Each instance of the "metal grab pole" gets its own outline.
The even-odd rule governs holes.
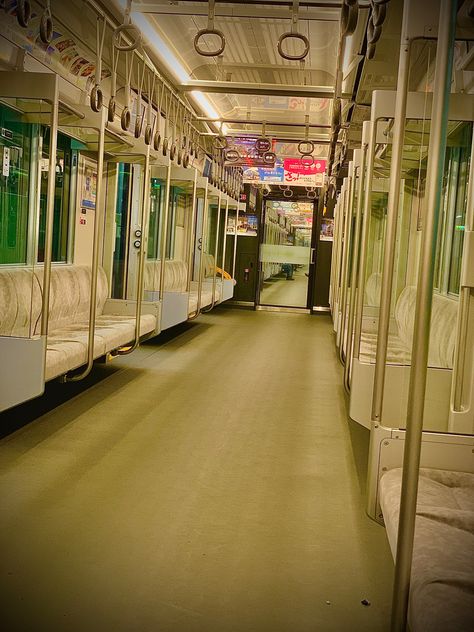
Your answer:
[[[41,324],[40,332],[41,336],[47,336],[48,332],[50,292],[50,285],[52,258],[52,249],[56,176],[57,135],[59,118],[58,108],[59,100],[59,90],[58,77],[56,74],[54,82],[54,98],[51,102],[51,122],[48,173],[46,217],[45,245],[44,250],[43,282]],[[44,368],[46,368],[46,344],[45,346]]]
[[[198,317],[201,312],[202,287],[204,268],[204,237],[207,230],[207,218],[208,214],[207,210],[208,192],[208,183],[205,189],[203,211],[203,218],[201,226],[201,251],[199,263],[198,292],[198,297],[196,309],[195,313],[193,315],[189,316],[188,320],[193,320]]]
[[[188,245],[187,268],[188,266],[187,277],[186,290],[189,294],[191,286],[191,278],[193,266],[194,245],[195,237],[195,231],[196,215],[197,205],[196,201],[197,195],[197,171],[194,170],[193,190],[192,199],[192,210],[188,238],[189,240]]]
[[[239,215],[239,202],[237,202],[236,214],[235,225],[234,246],[233,251],[233,257],[232,274],[232,278],[235,279],[236,258],[237,250],[237,230]]]
[[[224,222],[223,235],[223,241],[222,260],[222,264],[221,268],[224,273],[225,269],[225,261],[227,241],[227,227],[228,221],[229,201],[229,197],[228,195],[227,199]],[[222,277],[222,281],[224,279],[223,275]]]
[[[207,313],[211,311],[215,305],[215,298],[217,275],[217,269],[216,271],[219,239],[220,217],[220,205],[222,193],[219,192],[217,207],[217,219],[216,236],[216,240],[214,252],[214,264],[212,292],[212,301],[211,306],[201,312]]]
[[[377,123],[376,121],[370,121],[367,157],[366,183],[362,227],[358,279],[358,292],[355,316],[355,321],[354,344],[353,357],[359,358],[360,346],[360,339],[362,328],[365,282],[365,269],[367,254],[368,241],[370,226],[371,202],[372,185],[375,157],[375,146]]]
[[[360,247],[359,249],[362,218],[362,204],[364,192],[366,156],[367,152],[367,143],[362,148],[359,172],[359,181],[356,212],[356,218],[353,245],[353,258],[351,274],[351,290],[349,308],[346,345],[346,359],[344,371],[344,385],[347,392],[350,392],[350,373],[352,358],[352,352],[354,340],[353,335],[354,319],[354,315],[356,303],[356,298],[360,292],[357,281],[360,262]]]
[[[144,271],[146,255],[146,248],[148,233],[148,212],[150,201],[150,150],[149,147],[145,156],[145,160],[143,178],[142,203],[141,225],[142,229],[142,238],[139,253],[139,262],[137,280],[137,298],[135,318],[135,331],[134,340],[131,346],[116,352],[116,355],[126,355],[132,352],[139,346],[140,338],[141,314],[143,296],[144,282]]]
[[[442,194],[443,176],[447,138],[448,111],[454,52],[454,45],[457,10],[457,0],[451,0],[440,3],[436,65],[431,119],[432,123],[428,155],[426,188],[427,199],[418,282],[409,389],[403,468],[392,612],[391,632],[404,632],[406,628],[414,538],[425,396],[429,346],[436,246]]]
[[[160,270],[159,293],[159,300],[161,307],[161,315],[163,312],[163,301],[165,285],[166,263],[166,256],[167,238],[168,226],[169,210],[171,187],[171,163],[168,159],[165,192],[163,221],[161,226],[162,230],[160,237]]]
[[[463,276],[461,273],[461,284],[459,302],[459,313],[458,328],[455,351],[452,386],[452,407],[455,412],[462,411],[463,393],[463,384],[465,361],[467,349],[463,342],[467,339],[469,322],[469,307],[471,291],[470,287],[462,285]],[[471,141],[470,171],[467,196],[465,224],[465,235],[474,230],[474,130]],[[454,433],[455,429],[450,426],[449,431]],[[466,236],[463,241],[466,243]]]
[[[92,368],[94,360],[94,346],[97,300],[97,291],[99,260],[99,236],[101,224],[101,214],[100,214],[103,179],[103,173],[105,138],[105,122],[106,112],[103,107],[100,112],[101,122],[99,133],[97,178],[96,197],[96,204],[94,220],[93,245],[91,272],[91,291],[89,313],[88,346],[87,363],[85,369],[81,373],[74,375],[65,374],[64,381],[69,382],[74,382],[79,381],[88,376]]]
[[[376,357],[371,417],[374,422],[380,422],[382,413],[390,315],[394,265],[395,259],[397,229],[401,182],[401,173],[406,115],[409,73],[409,63],[411,44],[409,33],[410,0],[405,0],[404,4],[397,85],[392,153],[387,214],[387,221],[381,287],[380,310],[377,337]]]
[[[355,174],[356,169],[353,163],[353,175],[348,177],[348,193],[346,199],[346,217],[344,235],[343,264],[342,271],[341,297],[342,301],[341,310],[341,330],[339,345],[339,357],[342,364],[345,362],[344,350],[347,308],[348,278],[348,271],[350,248],[352,233],[352,217],[356,175]]]

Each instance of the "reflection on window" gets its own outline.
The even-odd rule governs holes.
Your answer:
[[[52,262],[66,262],[68,253],[68,242],[70,213],[71,185],[71,170],[73,158],[77,164],[77,153],[71,149],[71,139],[58,132],[55,174],[54,207],[53,223]],[[46,215],[48,180],[49,158],[50,132],[49,128],[42,128],[43,148],[41,160],[40,191],[40,208],[38,242],[38,262],[44,262],[44,256],[46,225]]]
[[[28,187],[31,162],[31,150],[32,140],[36,126],[29,124],[22,123],[19,114],[0,104],[0,149],[3,165],[3,170],[0,179],[0,264],[8,264],[27,263],[27,257],[29,194]]]
[[[164,188],[164,184],[159,178],[151,178],[150,187],[150,202],[149,225],[148,239],[147,258],[150,259],[159,259],[160,255],[160,212]]]
[[[112,297],[121,299],[126,297],[126,273],[128,254],[128,235],[130,215],[131,178],[132,168],[131,164],[119,163],[117,175],[117,193],[115,209],[115,227],[116,227],[113,265],[112,286]]]

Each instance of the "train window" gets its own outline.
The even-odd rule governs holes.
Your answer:
[[[150,186],[150,199],[149,222],[148,247],[147,254],[148,259],[159,259],[160,255],[160,210],[163,204],[164,192],[164,187],[165,183],[160,179],[152,176]]]
[[[120,163],[117,166],[117,193],[115,207],[115,239],[112,280],[112,298],[124,298],[126,287],[126,268],[128,255],[130,212],[130,203],[132,175],[132,164]]]
[[[30,171],[34,171],[34,166],[31,159],[33,144],[36,138],[37,126],[22,122],[20,114],[4,105],[0,105],[0,150],[2,157],[2,173],[0,177],[0,264],[27,264],[30,196]]]
[[[445,175],[443,185],[443,197],[437,244],[435,274],[435,288],[440,293],[458,295],[459,291],[462,251],[464,235],[464,226],[467,202],[467,197],[472,130],[472,123],[456,124],[449,137],[445,165]]]
[[[68,258],[68,240],[70,223],[70,212],[73,205],[71,201],[73,193],[71,189],[71,178],[73,159],[77,164],[77,153],[71,149],[71,139],[58,132],[57,145],[53,229],[52,262],[66,262]],[[49,128],[44,127],[42,131],[43,141],[43,147],[41,160],[40,203],[38,242],[38,262],[44,262],[44,256],[46,221],[47,188],[48,184],[48,169],[50,134]]]

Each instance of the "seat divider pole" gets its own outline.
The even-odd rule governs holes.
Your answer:
[[[428,156],[426,188],[427,202],[425,211],[416,303],[408,402],[399,521],[392,610],[391,632],[404,632],[407,628],[407,618],[414,539],[425,398],[434,279],[435,257],[438,229],[442,200],[443,176],[447,139],[448,112],[453,62],[457,7],[457,0],[441,2],[439,20],[436,63]]]

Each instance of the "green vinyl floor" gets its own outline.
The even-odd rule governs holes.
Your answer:
[[[364,504],[368,432],[348,419],[330,320],[324,316],[219,309],[181,328],[180,335],[146,343],[135,353],[96,368],[91,379],[81,386],[52,384],[42,399],[0,416],[0,469],[0,627],[7,632],[381,632],[388,630],[393,566],[384,530],[365,515]],[[35,407],[42,415],[33,420]]]

